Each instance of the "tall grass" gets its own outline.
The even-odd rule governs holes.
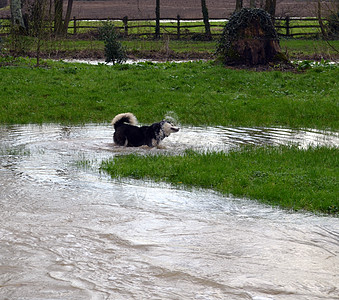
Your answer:
[[[173,184],[213,189],[222,193],[242,197],[248,197],[272,205],[276,205],[288,209],[337,214],[339,213],[338,183],[339,168],[338,149],[325,147],[302,149],[292,146],[282,146],[278,147],[245,147],[240,150],[234,150],[228,153],[219,152],[205,153],[199,153],[189,150],[183,155],[178,156],[160,155],[139,156],[134,154],[121,156],[102,162],[101,169],[107,172],[114,178],[128,177],[138,179],[149,179],[157,181],[165,181]]]

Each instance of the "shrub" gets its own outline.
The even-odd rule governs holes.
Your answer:
[[[106,63],[113,62],[113,64],[117,63],[119,64],[125,62],[127,58],[126,55],[126,51],[124,47],[122,45],[117,39],[117,35],[116,30],[113,24],[109,22],[105,22],[102,27],[99,28],[99,31],[100,39],[104,41],[105,50],[105,59]]]

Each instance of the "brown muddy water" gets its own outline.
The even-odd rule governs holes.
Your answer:
[[[302,147],[321,144],[338,146],[339,135],[314,130],[296,131],[280,128],[261,128],[187,127],[165,139],[160,149],[126,149],[112,145],[112,128],[105,124],[67,127],[52,125],[27,125],[0,127],[0,299],[212,299],[339,299],[339,222],[337,218],[323,217],[300,213],[291,213],[259,204],[254,201],[223,196],[207,190],[181,190],[165,184],[161,185],[150,182],[112,180],[97,170],[102,159],[129,152],[152,153],[169,151],[175,153],[191,147],[200,150],[226,150],[243,143],[264,144],[298,143]],[[87,160],[92,163],[87,169],[76,164],[78,160]]]

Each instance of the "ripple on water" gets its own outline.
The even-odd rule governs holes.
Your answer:
[[[169,185],[138,181],[122,182],[111,180],[95,170],[102,159],[125,153],[155,153],[167,151],[175,153],[188,149],[224,151],[242,144],[276,144],[296,143],[302,147],[313,145],[338,146],[338,134],[313,130],[300,131],[281,128],[184,127],[180,132],[165,139],[160,149],[139,148],[129,149],[114,146],[112,142],[112,128],[106,125],[64,126],[50,124],[41,126],[30,125],[2,127],[0,133],[0,243],[0,298],[9,299],[242,299],[335,299],[339,297],[337,272],[339,265],[339,244],[338,219],[283,211],[248,200],[222,196],[215,192],[203,190],[178,190]],[[80,159],[91,160],[94,169],[79,169],[74,162]]]

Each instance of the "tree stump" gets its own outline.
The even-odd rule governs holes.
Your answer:
[[[271,63],[287,63],[288,60],[281,50],[277,33],[274,26],[270,15],[265,11],[261,9],[254,9],[244,8],[233,14],[230,20],[226,25],[219,43],[218,52],[221,56],[225,64],[230,65],[247,65],[251,66],[258,65],[265,65]]]

